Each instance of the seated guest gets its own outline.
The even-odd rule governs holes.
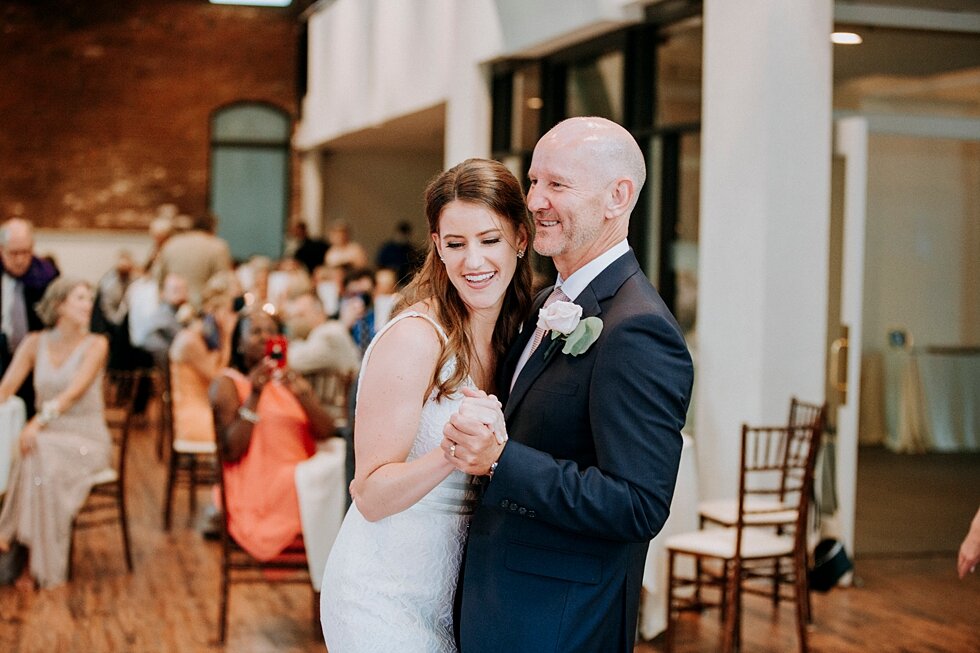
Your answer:
[[[169,352],[174,438],[178,440],[211,442],[215,440],[207,389],[214,377],[227,365],[230,358],[230,345],[236,317],[232,307],[234,295],[231,284],[232,273],[226,272],[213,276],[202,290],[202,314],[193,318],[175,337]]]
[[[353,374],[357,372],[360,361],[360,352],[344,325],[335,320],[328,320],[320,300],[311,293],[305,293],[287,302],[283,314],[285,318],[286,332],[289,337],[288,362],[290,367],[300,373],[326,371]]]
[[[169,273],[164,280],[160,295],[160,301],[156,309],[148,318],[146,328],[147,334],[142,347],[150,352],[158,365],[162,365],[177,334],[181,330],[182,326],[177,314],[179,308],[188,302],[188,285],[186,279],[176,273]]]
[[[224,461],[225,506],[229,533],[250,555],[263,561],[274,558],[301,535],[302,530],[294,476],[296,465],[315,454],[315,441],[333,436],[332,420],[320,404],[309,383],[289,368],[281,369],[264,355],[267,340],[279,332],[272,316],[253,308],[240,322],[234,333],[234,369],[225,370],[211,383],[210,394],[216,432]]]
[[[352,269],[345,275],[343,297],[340,303],[340,320],[349,330],[355,342],[361,350],[365,351],[376,332],[377,327],[372,299],[374,292],[374,276],[372,271],[366,268]]]
[[[361,244],[351,240],[350,227],[344,220],[337,220],[332,223],[328,232],[329,247],[322,263],[329,267],[335,267],[348,266],[352,268],[363,268],[370,264],[365,250]]]
[[[390,318],[393,307],[399,302],[402,296],[398,293],[396,272],[389,268],[380,268],[375,271],[374,279],[373,304],[375,316],[375,328],[377,329],[385,325]]]
[[[0,374],[5,370],[17,348],[28,332],[41,329],[43,325],[34,309],[51,281],[60,274],[56,265],[34,254],[34,235],[32,223],[21,218],[13,218],[0,225],[0,318]],[[35,407],[33,384],[28,380],[17,393],[24,400],[29,418],[33,415]]]
[[[322,303],[327,317],[335,320],[339,315],[339,302],[343,288],[343,281],[347,271],[344,267],[329,268],[322,264],[314,270],[311,281],[316,294]]]
[[[220,272],[231,270],[231,259],[229,247],[225,241],[214,234],[217,225],[215,216],[208,214],[201,214],[191,221],[191,229],[168,238],[161,248],[154,265],[154,270],[158,284],[171,272],[176,272],[184,276],[188,283],[191,303],[196,307],[201,306],[203,288],[209,279]],[[179,229],[182,222],[182,216],[178,216],[173,223]]]
[[[306,222],[300,221],[293,225],[291,231],[295,241],[296,247],[291,256],[305,267],[310,274],[315,268],[323,263],[328,246],[324,240],[310,236]]]
[[[136,268],[131,253],[126,250],[120,250],[115,265],[103,275],[96,288],[96,303],[94,310],[93,331],[107,333],[113,338],[121,325],[128,312],[128,307],[125,300],[128,287],[142,272]]]
[[[111,441],[104,417],[102,379],[108,355],[107,338],[89,332],[94,299],[93,289],[86,282],[60,277],[49,285],[36,309],[46,329],[28,335],[17,349],[12,362],[0,382],[0,403],[8,400],[32,370],[40,412],[28,421],[20,434],[19,447],[21,455],[12,466],[7,495],[0,513],[0,551],[5,556],[22,555],[21,545],[29,550],[29,570],[36,583],[44,589],[66,581],[72,521],[90,492],[94,476],[110,464]]]

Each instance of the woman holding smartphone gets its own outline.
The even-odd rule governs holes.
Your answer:
[[[222,370],[210,385],[209,394],[217,438],[223,457],[227,528],[234,540],[258,560],[268,560],[278,555],[302,533],[295,481],[295,466],[315,454],[315,441],[333,436],[333,422],[306,380],[288,368],[286,341],[279,334],[278,326],[273,317],[258,309],[253,309],[241,318],[232,335],[232,368]]]

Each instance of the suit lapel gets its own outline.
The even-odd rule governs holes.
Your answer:
[[[532,309],[522,325],[522,329],[508,350],[502,362],[498,367],[497,384],[497,397],[501,402],[506,404],[510,391],[514,371],[523,351],[533,334],[536,327],[538,312],[551,291],[551,287],[539,292],[532,305]]]
[[[601,302],[613,296],[626,279],[639,271],[639,265],[631,249],[611,264],[596,277],[576,299],[574,303],[583,307],[582,317],[599,316],[601,312]],[[555,356],[560,354],[563,342],[560,338],[556,341],[550,340],[550,335],[546,334],[545,340],[528,360],[517,378],[513,388],[505,402],[505,418],[509,419],[529,389]],[[509,367],[511,374],[523,348],[523,344],[518,350],[517,356]],[[529,335],[522,333],[521,341],[526,344]],[[525,325],[525,333],[529,329]]]

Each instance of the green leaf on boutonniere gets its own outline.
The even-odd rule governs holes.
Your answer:
[[[567,336],[565,344],[561,353],[577,356],[585,352],[598,338],[603,328],[603,324],[600,318],[592,316],[582,319],[574,331]]]

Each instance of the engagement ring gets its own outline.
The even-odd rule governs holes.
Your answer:
[[[450,456],[455,457],[456,445],[455,443],[454,443],[450,445],[449,450]]]

